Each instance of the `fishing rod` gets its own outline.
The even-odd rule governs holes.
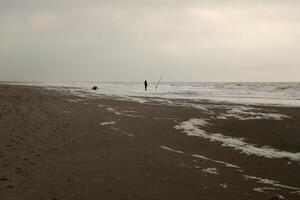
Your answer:
[[[156,85],[155,89],[157,89],[159,84],[161,81],[165,73],[165,70],[160,77],[160,78]]]

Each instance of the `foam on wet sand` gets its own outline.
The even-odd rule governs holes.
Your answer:
[[[296,162],[300,162],[300,152],[295,153],[286,151],[282,151],[268,146],[257,147],[257,145],[245,142],[243,138],[238,138],[226,136],[219,133],[209,133],[199,128],[210,124],[208,122],[202,119],[196,119],[194,118],[187,121],[181,123],[173,128],[180,130],[189,136],[194,136],[206,139],[212,142],[220,142],[222,146],[229,147],[242,153],[248,155],[253,155],[266,158],[273,159],[281,159],[286,158]]]
[[[202,169],[202,172],[210,174],[214,174],[215,175],[219,174],[218,170],[215,168],[205,168],[207,169]]]
[[[113,121],[110,121],[106,122],[102,122],[99,124],[103,126],[115,124],[117,123]]]
[[[260,120],[264,119],[271,120],[282,120],[290,117],[286,115],[277,113],[261,112],[257,112],[255,108],[242,106],[238,106],[231,108],[232,109],[226,111],[226,113],[222,113],[217,116],[218,119],[228,119],[233,118],[241,120]]]

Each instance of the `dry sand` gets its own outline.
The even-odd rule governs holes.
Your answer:
[[[212,117],[224,112],[221,107],[214,108],[211,103],[203,102],[203,105],[211,105],[210,114],[191,107],[169,106],[156,103],[144,104],[113,99],[91,97],[82,98],[38,87],[0,85],[0,200],[32,200],[105,199],[162,199],[182,199],[186,200],[195,199],[211,200],[220,199],[240,200],[253,199],[300,199],[300,162],[285,158],[274,159],[246,154],[232,148],[224,146],[219,142],[213,142],[208,139],[188,136],[182,131],[173,127],[192,118],[209,119],[213,125],[205,127],[205,132],[218,133],[231,137],[246,138],[247,142],[260,146],[267,145],[279,150],[295,153],[300,151],[300,108],[258,107],[256,108],[267,109],[292,117],[281,120],[259,120],[217,119]]]

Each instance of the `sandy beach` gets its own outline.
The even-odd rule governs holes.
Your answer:
[[[0,200],[61,200],[136,199],[171,200],[180,199],[184,200],[201,199],[205,200],[226,199],[237,200],[300,199],[300,114],[300,108],[261,106],[247,106],[227,103],[197,102],[185,102],[179,106],[151,100],[145,103],[141,103],[102,96],[90,96],[80,97],[67,92],[61,92],[40,87],[9,85],[2,84],[0,88]]]

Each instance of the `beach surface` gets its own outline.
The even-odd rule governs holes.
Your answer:
[[[176,199],[188,200],[193,199],[213,200],[218,199],[244,200],[251,199],[263,200],[268,199],[300,199],[300,107],[258,106],[204,101],[200,102],[176,100],[171,104],[149,98],[144,103],[98,95],[77,95],[64,91],[42,87],[9,85],[1,84],[0,89],[0,199],[7,200],[15,199],[20,200],[117,199],[151,199],[155,200]]]

